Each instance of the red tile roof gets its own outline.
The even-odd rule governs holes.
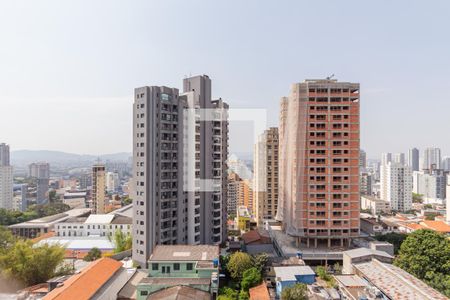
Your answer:
[[[80,300],[89,299],[122,267],[122,263],[110,258],[102,258],[93,262],[86,267],[78,274],[74,275],[64,282],[62,286],[56,288],[45,296],[43,300]]]
[[[250,299],[251,300],[270,300],[270,298],[268,290],[265,284],[263,283],[255,287],[249,289]]]
[[[437,232],[446,233],[450,233],[450,225],[446,224],[445,222],[441,221],[424,220],[419,224],[421,225],[425,228],[437,231]]]
[[[242,235],[242,238],[245,244],[265,244],[270,243],[270,237],[259,234],[261,233],[257,230],[252,230],[248,232],[247,232]]]

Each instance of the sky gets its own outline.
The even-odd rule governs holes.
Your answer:
[[[410,147],[440,146],[444,155],[450,155],[450,140],[448,133],[450,122],[450,1],[267,1],[261,0],[199,1],[195,0],[135,1],[46,1],[0,1],[0,142],[10,143],[12,149],[48,149],[84,154],[97,154],[132,151],[132,116],[133,88],[146,85],[163,85],[181,88],[183,77],[191,75],[208,74],[212,80],[214,98],[222,97],[233,108],[267,109],[268,126],[278,126],[279,98],[288,95],[291,84],[309,78],[324,78],[332,74],[341,81],[359,82],[361,86],[361,145],[370,158],[378,158],[381,152],[406,152]],[[231,152],[247,152],[252,150],[252,122],[239,122],[231,126]]]

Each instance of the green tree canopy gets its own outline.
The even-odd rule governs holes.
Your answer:
[[[397,258],[395,259],[394,264],[417,277],[423,280],[430,285],[450,297],[450,241],[443,235],[434,231],[425,229],[421,229],[409,234],[402,244]]]
[[[261,253],[259,254],[258,254],[253,257],[254,265],[258,270],[262,273],[268,261],[268,255],[265,253]]]
[[[393,233],[389,233],[381,235],[376,235],[374,238],[380,241],[385,241],[390,243],[393,244],[394,248],[394,253],[397,254],[399,250],[401,245],[408,235],[403,233],[399,233],[391,232]]]
[[[0,226],[0,255],[8,251],[14,245],[15,239],[10,231],[6,227]]]
[[[52,246],[45,244],[38,247],[33,247],[32,241],[25,241],[19,240],[5,253],[0,256],[0,267],[4,276],[8,278],[13,278],[22,282],[27,285],[32,285],[42,283],[55,276],[58,267],[63,262],[65,249],[57,245],[52,245]]]
[[[95,247],[93,248],[92,248],[84,258],[85,261],[94,261],[98,259],[102,256],[102,254],[101,250]]]
[[[122,232],[123,231],[117,230],[116,229],[114,239],[115,243],[115,247],[114,251],[115,253],[119,253],[130,249],[132,248],[132,239],[131,235],[127,235]]]
[[[252,258],[249,254],[241,252],[236,252],[231,255],[227,265],[227,268],[230,274],[231,278],[237,281],[240,281],[244,272],[245,271],[253,267],[253,262]]]
[[[241,288],[247,292],[250,288],[255,286],[259,284],[262,280],[261,272],[257,268],[253,267],[243,272],[243,278],[241,282]]]
[[[306,300],[308,299],[307,292],[307,286],[304,284],[298,283],[290,287],[284,288],[282,292],[281,299],[286,300]]]

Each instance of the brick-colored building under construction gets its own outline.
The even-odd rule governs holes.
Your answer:
[[[360,147],[359,102],[359,83],[339,82],[333,79],[324,80],[306,80],[292,85],[290,95],[281,99],[279,138],[280,143],[279,172],[279,207],[276,218],[282,220],[283,228],[289,235],[297,237],[297,242],[305,244],[309,247],[328,247],[349,245],[352,237],[359,237],[359,214],[360,210],[359,195],[359,151]]]

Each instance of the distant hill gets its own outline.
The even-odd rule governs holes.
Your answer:
[[[131,155],[131,153],[125,153],[127,152],[109,154],[101,155],[83,155],[58,151],[42,150],[19,150],[11,152],[11,161],[13,165],[19,165],[30,164],[28,163],[43,161],[51,163],[63,163],[86,162],[93,162],[99,159],[103,162],[110,161],[127,161]]]

